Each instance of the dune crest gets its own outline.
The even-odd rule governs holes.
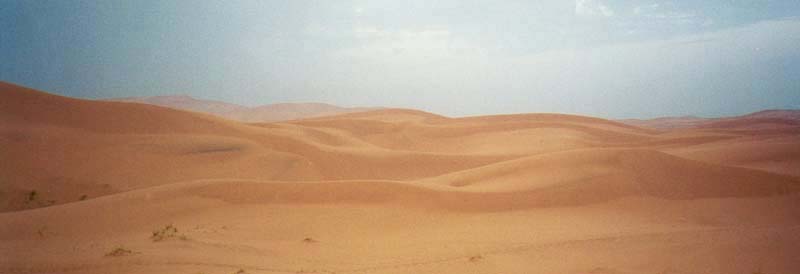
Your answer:
[[[185,95],[174,95],[172,96],[132,97],[124,98],[116,98],[108,99],[105,101],[126,102],[132,102],[159,106],[176,109],[209,114],[237,121],[251,123],[286,121],[341,114],[368,111],[373,110],[378,108],[360,108],[356,107],[350,108],[321,103],[280,103],[250,107],[218,101],[198,99]]]
[[[312,111],[298,110],[296,105],[273,106],[303,119],[279,122],[243,123],[206,114],[144,104],[73,99],[0,82],[0,225],[0,273],[238,273],[403,273],[754,273],[797,273],[800,219],[800,125],[791,112],[772,111],[696,124],[693,119],[673,130],[647,128],[598,118],[556,114],[521,114],[454,118],[410,109],[383,109],[351,113],[327,112],[328,105],[313,105]],[[154,99],[203,108],[199,112],[232,113],[240,108],[222,103],[197,102],[187,96]],[[311,117],[311,112],[328,116]]]

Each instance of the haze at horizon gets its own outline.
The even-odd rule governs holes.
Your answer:
[[[690,115],[710,117],[741,114],[766,109],[800,107],[800,1],[765,1],[749,3],[734,1],[618,1],[580,0],[523,2],[511,1],[303,1],[244,1],[222,2],[143,1],[135,2],[109,1],[6,1],[0,5],[0,80],[74,97],[101,98],[181,94],[248,105],[288,102],[322,102],[345,106],[380,106],[413,108],[454,116],[530,112],[557,112],[612,118],[643,118]]]

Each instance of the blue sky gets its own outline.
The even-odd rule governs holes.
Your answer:
[[[383,106],[416,108],[452,116],[531,112],[560,112],[612,118],[650,117],[680,115],[718,116],[740,114],[771,108],[800,108],[800,1],[604,1],[600,0],[486,1],[284,1],[0,1],[0,80],[74,97],[97,98],[182,94],[249,105],[283,102],[324,102],[347,106]]]

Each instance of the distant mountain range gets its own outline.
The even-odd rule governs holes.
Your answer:
[[[380,108],[350,108],[321,103],[281,103],[250,107],[220,101],[199,99],[184,95],[170,95],[166,96],[135,97],[104,99],[106,101],[131,102],[148,104],[183,110],[210,114],[238,121],[251,123],[284,121],[334,115],[340,114],[375,110]]]

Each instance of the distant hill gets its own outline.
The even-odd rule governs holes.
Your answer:
[[[618,122],[640,127],[667,130],[674,129],[697,128],[730,128],[745,124],[751,127],[756,124],[768,123],[771,124],[795,124],[800,123],[800,110],[765,110],[744,115],[731,117],[709,118],[704,118],[693,116],[671,117],[664,117],[652,119],[626,119],[618,120]]]
[[[321,103],[281,103],[250,107],[219,101],[199,99],[186,95],[169,95],[167,96],[135,97],[104,99],[107,101],[128,102],[141,103],[215,115],[225,118],[238,121],[251,123],[284,121],[327,116],[347,113],[360,112],[379,109],[377,108],[350,108]]]
[[[629,119],[617,120],[623,123],[640,127],[659,129],[665,129],[686,128],[695,126],[708,120],[707,118],[703,118],[694,116],[684,116],[680,117],[664,117],[652,119]]]

